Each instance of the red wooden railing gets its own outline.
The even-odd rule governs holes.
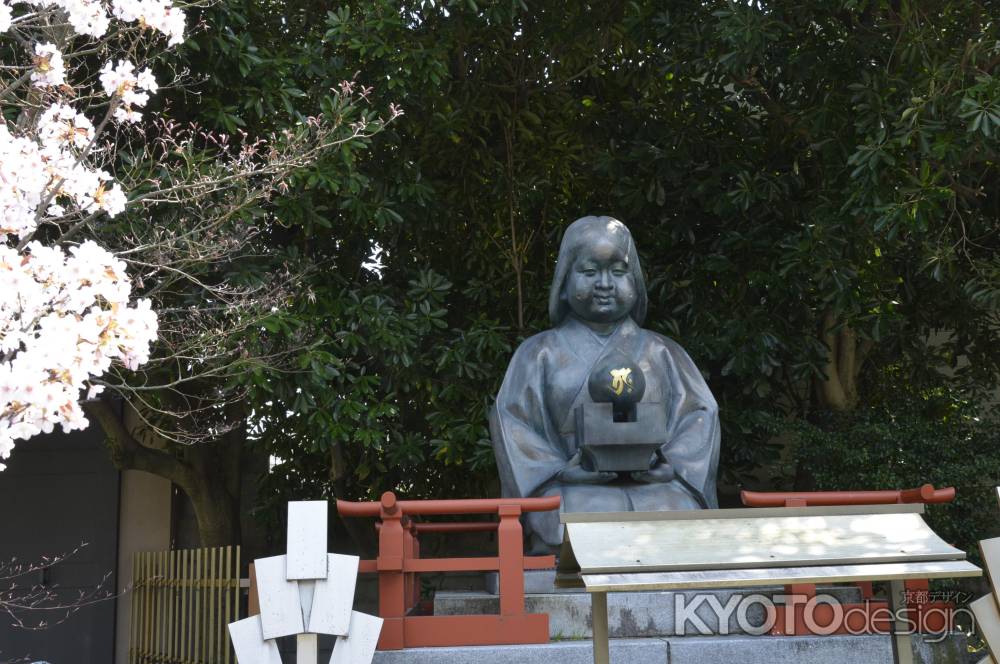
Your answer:
[[[741,491],[741,499],[744,505],[751,507],[791,507],[920,503],[933,504],[948,503],[955,499],[956,492],[953,487],[937,489],[930,483],[914,489],[870,491],[788,492],[769,492]],[[923,579],[905,581],[906,605],[910,612],[908,618],[916,623],[920,632],[939,633],[951,628],[949,616],[953,613],[954,605],[950,602],[929,601],[929,580]],[[844,614],[850,617],[836,633],[858,633],[865,630],[886,633],[891,629],[890,621],[884,618],[887,614],[887,603],[872,601],[874,594],[871,582],[859,582],[863,604],[841,604]],[[804,607],[800,604],[792,608],[795,612],[794,618],[786,624],[785,607],[776,607],[776,619],[771,634],[803,635],[811,633],[804,622]],[[785,587],[785,593],[813,597],[817,592],[814,584],[797,584]],[[832,609],[828,610],[829,616],[824,615],[824,605],[818,605],[812,619],[814,624],[827,625],[834,618]],[[789,623],[793,629],[787,629]]]
[[[385,492],[379,502],[360,502],[336,501],[341,517],[377,517],[379,548],[377,559],[361,561],[360,573],[378,573],[380,616],[385,620],[378,646],[382,651],[412,647],[544,643],[549,639],[548,614],[526,614],[524,600],[524,570],[554,568],[555,556],[524,556],[520,517],[522,513],[559,509],[560,497],[531,498],[401,501],[391,492]],[[419,600],[420,590],[417,574],[432,572],[461,572],[466,571],[495,571],[499,572],[500,610],[499,615],[467,615],[431,616],[409,615]],[[497,531],[498,555],[494,557],[420,559],[419,534],[493,531]],[[439,515],[467,515],[471,514],[496,514],[500,522],[438,523],[416,523],[412,517]]]
[[[901,490],[863,491],[788,492],[769,492],[741,491],[741,499],[744,505],[751,507],[833,506],[842,505],[865,505],[919,503],[931,504],[952,502],[956,493],[954,488],[936,489],[930,484],[925,484],[918,488]]]

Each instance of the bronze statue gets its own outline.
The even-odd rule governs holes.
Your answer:
[[[648,306],[645,283],[632,237],[625,225],[611,217],[585,217],[568,226],[563,237],[548,304],[553,328],[525,340],[513,355],[490,417],[491,434],[504,495],[517,497],[562,495],[562,511],[579,512],[681,510],[717,507],[716,482],[720,440],[717,404],[697,367],[678,343],[641,327]],[[534,551],[552,551],[561,544],[562,528],[555,512],[526,514],[525,523]]]

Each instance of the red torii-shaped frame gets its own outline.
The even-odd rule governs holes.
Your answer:
[[[744,505],[750,507],[790,507],[919,503],[932,504],[948,503],[955,499],[956,492],[953,487],[937,489],[931,484],[924,484],[918,488],[898,490],[788,492],[761,492],[742,490],[740,495]],[[926,579],[905,581],[907,609],[913,611],[919,631],[927,633],[940,632],[951,627],[947,612],[954,607],[948,602],[929,602],[929,583]],[[888,633],[891,627],[888,621],[877,617],[885,603],[872,603],[860,605],[844,605],[844,611],[853,608],[862,610],[852,613],[864,623],[846,624],[836,633],[846,633],[849,629],[857,632],[872,628],[881,633]],[[795,613],[790,622],[794,626],[787,631],[783,607],[777,607],[777,617],[771,633],[799,635],[810,633],[804,624],[801,605],[794,607]],[[785,587],[786,593],[814,597],[817,589],[814,584],[797,584]],[[871,581],[857,584],[861,590],[863,600],[871,600],[873,593]],[[823,605],[817,605],[818,613],[823,613]],[[819,622],[825,625],[826,618],[818,618]]]
[[[379,594],[379,614],[384,620],[378,649],[389,650],[411,647],[543,643],[549,641],[549,616],[545,614],[526,614],[524,600],[524,570],[554,568],[554,556],[524,556],[521,513],[559,509],[561,497],[399,501],[392,492],[385,492],[378,502],[337,501],[338,513],[343,517],[376,517],[379,543],[378,559],[361,561],[359,572],[378,574]],[[416,574],[431,572],[460,572],[464,571],[495,571],[499,572],[500,610],[499,615],[416,616],[408,614],[419,599],[420,589]],[[422,532],[454,533],[492,530],[498,532],[498,556],[493,557],[420,559],[417,535]],[[415,523],[411,517],[418,516],[496,514],[500,522],[440,523]]]

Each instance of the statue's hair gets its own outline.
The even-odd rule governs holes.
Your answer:
[[[560,324],[570,312],[569,305],[564,292],[566,279],[582,247],[597,236],[603,236],[625,249],[627,263],[633,275],[638,298],[630,311],[630,316],[640,326],[645,318],[648,305],[648,297],[645,283],[634,241],[628,228],[619,220],[605,216],[586,216],[575,221],[565,230],[561,243],[554,276],[549,296],[549,315],[552,326]]]

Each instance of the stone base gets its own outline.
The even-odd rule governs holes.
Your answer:
[[[552,569],[545,569],[541,570],[528,570],[524,572],[525,588],[525,593],[530,594],[553,593],[585,593],[584,589],[580,588],[564,589],[555,587],[556,570]],[[484,574],[485,588],[488,594],[498,595],[499,589],[498,572],[488,572]]]
[[[628,639],[614,639],[611,643],[611,664],[893,664],[892,648],[889,636],[829,636],[781,637],[723,636]],[[377,652],[372,664],[551,664],[593,664],[591,641],[562,641],[542,645],[427,648]],[[915,664],[967,664],[965,635],[954,635],[937,644],[928,644],[915,635],[913,651]]]
[[[743,634],[734,605],[743,598],[753,595],[775,596],[785,592],[781,587],[764,587],[755,589],[699,591],[660,591],[621,593],[608,593],[609,633],[612,638],[655,637],[682,634],[694,635]],[[527,613],[549,613],[550,638],[555,639],[582,639],[591,637],[591,596],[584,592],[526,593],[525,602]],[[487,592],[439,592],[434,597],[434,615],[474,615],[499,613],[499,597]],[[827,594],[842,603],[860,601],[860,592],[854,585],[817,588],[818,595]],[[748,607],[747,618],[751,626],[756,627],[764,623],[765,613],[761,602],[755,602]],[[731,606],[727,631],[720,628],[718,617],[712,606],[721,607]],[[676,620],[678,610],[698,601],[703,596],[694,612],[697,619]]]
[[[372,664],[593,664],[592,644],[588,641],[564,641],[538,645],[490,646],[466,647],[422,648],[376,652]],[[670,664],[667,642],[659,639],[630,639],[612,641],[610,650],[611,664]],[[732,660],[725,664],[733,664]]]

